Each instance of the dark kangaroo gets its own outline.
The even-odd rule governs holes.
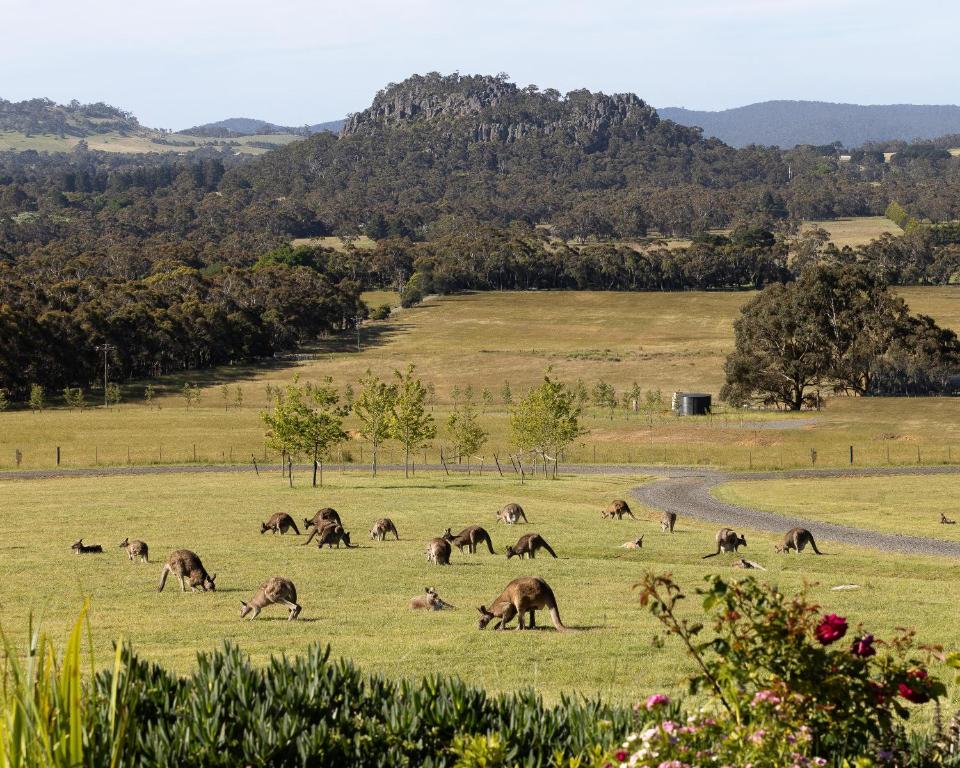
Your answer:
[[[450,565],[450,557],[452,550],[450,542],[443,538],[434,538],[429,543],[425,552],[427,561],[440,565]]]
[[[619,520],[626,516],[636,519],[627,502],[621,499],[618,499],[611,502],[605,510],[601,512],[601,517],[611,519],[615,518]]]
[[[945,514],[941,512],[940,515],[940,524],[946,524],[951,525],[956,524],[956,521],[945,516]]]
[[[292,581],[280,576],[274,576],[260,586],[257,592],[249,602],[241,601],[240,619],[251,613],[250,620],[256,619],[262,609],[270,605],[277,604],[285,606],[289,611],[288,620],[295,620],[302,610],[301,605],[297,603],[297,594],[295,586]]]
[[[261,524],[261,534],[270,531],[275,534],[284,534],[291,528],[298,536],[300,532],[296,525],[294,520],[289,514],[280,512],[271,516],[267,522]]]
[[[516,524],[518,520],[522,518],[525,523],[529,523],[521,506],[515,503],[509,503],[502,508],[497,514],[496,523]]]
[[[541,548],[546,550],[552,557],[557,558],[557,556],[552,548],[544,538],[538,533],[530,533],[520,537],[516,545],[506,547],[506,553],[507,559],[517,556],[522,560],[525,554],[529,559],[534,559],[536,551]]]
[[[392,532],[396,540],[399,540],[399,535],[396,527],[390,518],[382,518],[377,521],[371,529],[370,534],[370,540],[384,541],[387,535]]]
[[[424,594],[413,598],[409,602],[409,608],[412,610],[430,610],[437,611],[445,609],[454,609],[455,607],[440,598],[438,593],[435,588],[426,586]]]
[[[307,546],[312,542],[314,538],[320,536],[325,529],[329,527],[333,527],[337,526],[342,527],[342,524],[333,520],[321,520],[315,525],[307,538],[301,546]]]
[[[677,519],[677,513],[666,511],[661,515],[661,530],[664,532],[668,532],[673,533],[675,524]]]
[[[79,539],[71,545],[71,549],[77,554],[99,553],[103,552],[102,546],[98,544],[92,545],[87,545],[83,544],[82,539]]]
[[[805,546],[809,543],[816,554],[822,554],[819,550],[812,535],[809,530],[802,528],[793,528],[785,534],[781,544],[775,546],[775,551],[779,553],[786,553],[793,549],[798,553],[802,552]]]
[[[205,569],[198,555],[190,550],[182,549],[171,553],[164,564],[159,585],[158,592],[163,590],[169,573],[173,573],[180,580],[181,590],[183,593],[188,583],[192,591],[216,591],[215,581],[216,575],[210,576]]]
[[[322,508],[311,518],[304,518],[304,524],[305,530],[312,526],[317,527],[324,522],[329,521],[342,525],[342,521],[337,511],[331,508]]]
[[[535,628],[535,611],[544,608],[548,609],[555,628],[560,632],[577,631],[566,627],[562,623],[553,591],[545,581],[538,577],[520,577],[510,582],[505,589],[488,608],[482,605],[477,609],[481,615],[477,625],[479,629],[483,630],[492,619],[499,619],[494,629],[505,629],[505,626],[515,615],[518,619],[518,630]],[[524,613],[529,613],[529,627],[525,627],[523,619]]]
[[[715,552],[703,556],[703,559],[715,556],[723,552],[737,552],[740,546],[747,546],[745,537],[737,534],[732,529],[726,528],[722,528],[716,535],[716,542],[717,548]]]
[[[317,546],[320,550],[326,545],[332,548],[335,543],[339,550],[341,542],[348,548],[357,548],[358,545],[354,545],[350,543],[350,534],[344,531],[343,527],[338,524],[330,524],[318,529],[317,538]]]
[[[120,548],[124,548],[128,555],[128,560],[133,561],[139,558],[141,562],[149,562],[148,555],[148,547],[145,542],[138,540],[131,541],[126,537],[119,545]]]
[[[454,536],[450,528],[446,529],[442,537],[458,548],[461,553],[463,552],[463,547],[467,545],[469,553],[475,554],[477,549],[477,545],[485,541],[491,554],[495,554],[490,535],[480,526],[469,526]]]

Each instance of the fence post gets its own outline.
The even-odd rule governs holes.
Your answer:
[[[98,446],[95,446],[95,465],[99,465],[99,459]]]
[[[251,454],[251,457],[253,465],[254,465],[257,477],[259,477],[260,476],[259,469],[255,455]]]
[[[849,464],[853,465],[854,461],[854,448],[851,444],[851,446],[849,446]]]
[[[920,464],[921,462],[921,454],[920,447],[921,446],[917,445],[917,463]]]
[[[128,457],[127,455],[128,460],[128,464],[131,464],[131,455],[130,448],[128,445],[127,450]]]
[[[16,464],[18,468],[21,466],[23,455],[21,450],[18,447],[15,451],[15,456]]]
[[[193,461],[196,462],[197,460],[197,456],[196,445],[194,442],[193,447]]]
[[[60,446],[56,446],[56,465],[59,466],[61,462],[61,450]]]

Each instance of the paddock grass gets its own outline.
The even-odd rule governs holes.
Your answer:
[[[269,475],[181,475],[85,478],[0,482],[0,577],[4,586],[0,614],[4,632],[24,636],[30,612],[55,634],[66,631],[86,594],[91,596],[95,659],[103,666],[111,661],[110,643],[123,634],[144,656],[186,672],[199,652],[217,647],[225,638],[240,644],[258,663],[275,653],[298,653],[310,642],[330,642],[335,655],[351,657],[365,669],[396,677],[452,674],[496,692],[532,686],[554,702],[562,692],[578,691],[628,703],[656,690],[678,693],[690,665],[673,639],[659,649],[651,641],[659,626],[639,606],[631,587],[645,570],[668,571],[692,593],[708,573],[742,576],[729,555],[702,561],[712,545],[714,528],[681,518],[673,536],[660,532],[656,514],[635,505],[638,521],[600,520],[599,508],[645,480],[641,477],[567,477],[518,483],[496,477],[422,475],[406,480],[396,475],[327,474],[324,489],[311,489],[300,476],[291,490],[275,471]],[[774,536],[747,531],[747,556],[770,569],[761,575],[787,590],[797,590],[806,579],[823,610],[843,614],[883,638],[902,625],[916,626],[922,640],[960,646],[960,623],[955,620],[960,562],[899,556],[879,557],[875,552],[828,545],[829,556],[776,557],[773,553]],[[575,634],[478,631],[476,606],[491,602],[512,578],[523,575],[542,575],[555,590],[564,623],[585,631]],[[301,518],[324,504],[337,507],[360,549],[322,550],[298,547],[304,537],[259,535],[259,523],[278,510]],[[430,566],[422,555],[426,541],[446,528],[482,523],[492,534],[497,554],[454,555],[451,567]],[[283,609],[269,608],[254,622],[239,621],[239,600],[249,598],[264,579],[278,573],[294,580],[303,608],[302,621],[287,623]],[[217,593],[180,593],[176,579],[156,593],[161,564],[171,549],[193,548],[217,577]],[[528,531],[540,531],[561,557],[521,561],[505,559],[502,549]],[[430,585],[458,610],[424,615],[407,610],[407,601]],[[508,527],[494,524],[494,512],[508,500],[523,504],[531,524]],[[366,533],[374,519],[389,515],[400,529],[400,542],[368,542]],[[151,564],[133,564],[116,544],[126,536],[149,542]],[[103,555],[72,555],[69,544],[78,537],[105,546]],[[643,550],[624,550],[619,544],[645,533]],[[855,583],[860,589],[833,592],[830,587]],[[690,599],[685,610],[699,614],[699,600]]]
[[[816,520],[892,533],[905,534],[956,541],[960,539],[960,525],[944,525],[939,523],[941,512],[953,520],[960,520],[960,476],[923,476],[819,478],[731,482],[715,488],[712,494],[723,501],[754,507],[784,515],[793,515]]]
[[[904,232],[897,224],[883,216],[866,216],[807,222],[803,225],[803,229],[810,229],[816,227],[821,227],[830,233],[830,240],[839,248],[846,246],[854,247],[867,244],[873,240],[877,239],[883,234],[900,235]]]
[[[347,247],[348,243],[361,250],[372,249],[376,246],[376,241],[365,235],[353,237],[329,236],[318,237],[296,238],[290,242],[295,246],[307,246],[331,248],[340,251],[345,251]]]
[[[274,144],[280,146],[302,138],[294,135],[280,134],[256,135],[219,139],[178,134],[164,134],[163,138],[176,142],[194,142],[194,146],[179,146],[154,143],[151,138],[161,136],[145,131],[139,134],[112,132],[90,135],[82,138],[91,150],[132,154],[163,152],[186,153],[204,146],[220,146],[216,142],[223,141],[236,142],[229,148],[242,154],[255,155],[263,154],[269,150],[261,147],[251,146],[250,142]],[[0,150],[63,152],[69,152],[81,141],[80,137],[66,135],[62,137],[55,134],[37,134],[28,136],[23,132],[0,131]]]

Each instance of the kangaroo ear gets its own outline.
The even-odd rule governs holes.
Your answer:
[[[486,611],[485,606],[481,605],[478,609],[478,612],[485,615]]]
[[[214,574],[210,577],[210,581],[212,582],[215,582],[217,576],[218,575]]]
[[[245,601],[240,600],[240,602],[241,606],[246,607],[247,607],[247,605]]]

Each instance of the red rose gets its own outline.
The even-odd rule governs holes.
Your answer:
[[[624,750],[620,750],[615,753],[615,759],[619,762],[625,762],[629,757],[628,753]]]
[[[874,638],[872,634],[867,634],[854,641],[851,647],[851,653],[862,658],[870,657],[875,655],[876,651],[873,646]]]
[[[822,618],[815,630],[816,639],[823,645],[828,645],[843,637],[846,633],[848,626],[845,618],[832,614],[828,614]]]
[[[909,671],[907,681],[898,683],[898,694],[902,697],[913,703],[921,704],[929,701],[931,696],[924,690],[926,687],[925,681],[927,677],[927,671],[920,669]]]

